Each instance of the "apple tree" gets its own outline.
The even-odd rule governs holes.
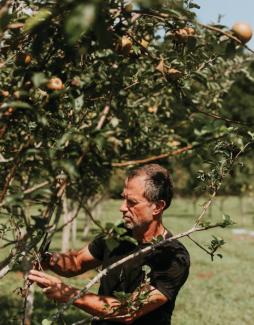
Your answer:
[[[110,178],[117,168],[124,168],[145,162],[160,161],[171,167],[173,159],[174,167],[183,160],[187,165],[196,160],[200,166],[199,179],[211,196],[216,194],[226,173],[230,171],[235,157],[246,148],[247,152],[252,148],[253,126],[233,109],[225,112],[224,101],[227,95],[240,76],[245,76],[252,85],[254,80],[249,68],[253,60],[243,38],[221,25],[206,26],[197,21],[195,11],[199,7],[191,0],[139,0],[131,2],[120,0],[92,0],[88,1],[68,0],[3,0],[0,5],[0,167],[0,206],[1,212],[0,234],[5,256],[0,263],[1,278],[26,256],[36,261],[43,239],[51,238],[63,214],[65,201],[74,218],[83,207],[106,188]]]

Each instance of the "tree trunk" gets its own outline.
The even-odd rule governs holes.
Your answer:
[[[68,251],[70,248],[69,243],[70,243],[71,225],[70,221],[71,219],[71,214],[68,208],[68,201],[66,195],[64,195],[63,198],[63,220],[64,224],[66,224],[64,228],[63,227],[62,238],[62,247],[61,251],[64,253]]]
[[[72,235],[72,246],[74,250],[76,247],[77,231],[77,220],[76,218],[72,221],[71,225]]]
[[[242,224],[244,226],[246,222],[245,217],[245,211],[244,198],[241,194],[239,197],[239,201],[240,213]]]
[[[33,285],[29,287],[28,292],[26,299],[26,307],[24,313],[25,313],[24,320],[23,324],[26,325],[31,325],[32,323],[32,318],[34,302],[34,285]]]
[[[105,198],[103,195],[98,198],[94,198],[93,200],[89,200],[87,203],[89,209],[94,219],[98,219],[100,217],[102,210],[102,203]],[[83,235],[82,236],[84,240],[86,240],[88,236],[90,228],[91,228],[91,221],[89,217],[89,215],[85,214],[85,219],[83,231]]]
[[[62,252],[67,252],[70,248],[70,239],[72,242],[72,248],[76,247],[75,246],[76,241],[77,225],[76,217],[79,210],[79,207],[73,208],[75,207],[71,204],[70,206],[67,198],[65,194],[63,197],[63,222],[65,226],[64,226],[62,234]]]

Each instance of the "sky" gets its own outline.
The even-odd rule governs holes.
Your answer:
[[[253,32],[253,36],[251,40],[247,44],[250,48],[254,49],[254,0],[195,0],[194,2],[202,7],[198,10],[194,10],[197,14],[199,21],[206,24],[213,23],[217,23],[219,14],[223,16],[221,19],[221,23],[229,27],[229,30],[235,22],[245,22],[251,25]]]

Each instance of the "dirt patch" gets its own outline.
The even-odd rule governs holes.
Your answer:
[[[214,273],[210,271],[208,272],[200,272],[195,275],[200,279],[205,279],[203,280],[208,279],[209,279],[213,277],[214,275]]]
[[[245,235],[234,235],[233,238],[234,240],[247,241],[254,241],[254,236],[251,236],[247,234]]]

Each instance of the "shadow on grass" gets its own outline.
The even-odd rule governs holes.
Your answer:
[[[0,324],[3,325],[14,325],[20,324],[20,322],[22,315],[22,301],[17,299],[10,298],[7,296],[0,296],[0,311],[1,309]]]
[[[57,305],[53,302],[47,299],[45,296],[38,292],[35,293],[34,311],[33,316],[33,320],[32,324],[35,325],[41,325],[42,320],[46,318],[49,319],[53,314],[57,312]],[[67,309],[64,314],[63,319],[66,325],[69,325],[75,322],[81,321],[82,320],[89,319],[89,315],[86,314],[86,313],[79,309],[73,306],[72,306]]]
[[[4,296],[0,296],[0,309],[1,313],[0,320],[0,325],[16,325],[21,324],[23,313],[23,298],[11,298]],[[37,292],[36,291],[34,301],[34,306],[31,325],[41,325],[44,318],[45,319],[49,319],[53,314],[57,312],[57,307],[55,303],[50,301],[43,295]],[[58,322],[56,323],[70,325],[75,322],[83,320],[87,320],[87,324],[89,324],[89,315],[75,307],[71,306],[64,314],[63,319],[64,322]]]

